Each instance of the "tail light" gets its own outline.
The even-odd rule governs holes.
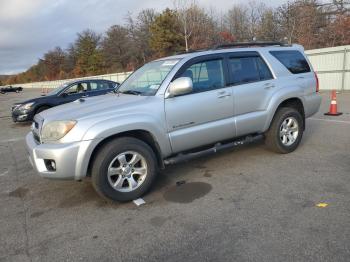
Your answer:
[[[314,73],[316,82],[316,92],[319,92],[319,80],[317,75],[315,71]]]

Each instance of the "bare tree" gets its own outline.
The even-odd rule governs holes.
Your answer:
[[[243,41],[248,39],[249,37],[249,31],[248,12],[248,8],[244,5],[234,5],[232,8],[227,11],[227,13],[224,18],[224,26],[228,32],[229,31],[238,41]]]
[[[196,5],[195,0],[190,1],[182,0],[174,0],[174,6],[176,13],[176,14],[181,25],[182,30],[182,34],[185,42],[185,49],[187,53],[189,50],[189,39],[191,36],[193,31],[195,19],[193,16],[194,15],[191,11],[195,6]]]
[[[134,41],[136,48],[135,52],[139,53],[140,59],[137,64],[142,64],[147,62],[152,56],[152,52],[149,46],[149,40],[151,35],[150,30],[151,25],[154,23],[155,18],[157,14],[154,9],[144,9],[138,13],[138,15],[134,18],[129,14],[127,18],[127,27],[131,36]]]
[[[261,24],[262,16],[267,8],[263,2],[256,2],[255,0],[251,0],[253,1],[248,2],[248,9],[247,13],[248,13],[247,17],[249,32],[249,40],[251,40],[257,36],[259,25]]]
[[[212,9],[208,11],[198,5],[195,0],[190,1],[182,0],[174,0],[174,6],[181,30],[181,34],[184,40],[185,48],[186,52],[192,49],[204,48],[210,46],[215,40],[215,32],[217,28],[214,19],[214,12]]]

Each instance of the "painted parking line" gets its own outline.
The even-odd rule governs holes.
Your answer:
[[[10,139],[4,140],[0,140],[0,143],[4,143],[13,142],[21,141],[25,139],[24,137],[19,137]]]
[[[0,174],[0,177],[3,176],[7,175],[9,172],[7,169],[6,171]]]
[[[327,122],[335,123],[350,124],[350,121],[340,120],[323,119],[319,118],[307,118],[310,120],[322,121]]]

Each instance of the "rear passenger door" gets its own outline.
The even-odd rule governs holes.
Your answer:
[[[167,126],[172,147],[174,153],[194,148],[230,138],[235,136],[233,112],[233,102],[232,89],[226,86],[227,81],[227,69],[223,55],[217,56],[206,56],[193,59],[186,63],[178,72],[174,79],[181,77],[190,77],[193,82],[193,92],[189,94],[168,98],[165,99],[165,109]]]
[[[234,98],[234,111],[236,118],[236,126],[237,136],[244,135],[257,132],[262,131],[267,117],[267,107],[275,89],[275,80],[268,66],[258,52],[251,52],[244,52],[230,53],[227,60],[228,64],[230,80],[230,85],[232,86]]]
[[[109,82],[105,81],[101,81],[97,80],[95,81],[90,81],[90,89],[87,95],[90,96],[96,96],[105,94],[108,92],[113,90],[114,89],[110,89],[110,85]]]

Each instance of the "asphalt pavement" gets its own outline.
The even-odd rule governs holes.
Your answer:
[[[167,167],[158,177],[156,185],[144,198],[146,204],[137,207],[133,202],[123,204],[106,202],[95,193],[88,179],[81,182],[47,180],[35,175],[25,154],[24,137],[30,128],[30,124],[13,124],[9,112],[11,104],[40,94],[40,90],[26,90],[22,93],[0,95],[0,261],[260,261],[272,262],[277,261],[350,261],[350,93],[338,94],[338,107],[344,114],[338,117],[323,116],[330,104],[329,92],[322,92],[323,100],[320,112],[306,121],[306,129],[301,145],[295,152],[285,155],[276,154],[267,150],[261,142]]]

